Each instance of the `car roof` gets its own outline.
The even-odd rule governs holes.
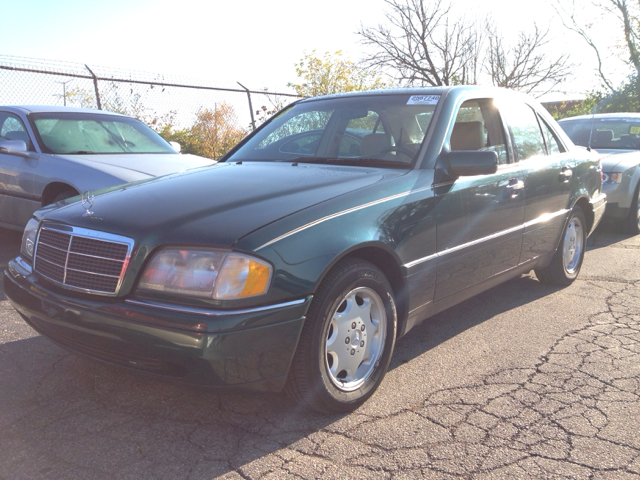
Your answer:
[[[517,92],[511,90],[494,87],[487,87],[472,85],[460,85],[458,86],[422,87],[414,87],[386,89],[370,90],[353,92],[339,93],[321,96],[306,98],[300,101],[302,103],[335,98],[344,98],[375,95],[378,96],[403,94],[420,95],[445,95],[451,92],[461,93],[468,92],[482,92],[487,94],[487,96],[504,95],[522,95]]]
[[[75,113],[86,113],[112,115],[120,115],[118,113],[88,108],[68,107],[64,106],[42,105],[0,105],[0,110],[8,111],[13,113],[26,115],[30,113],[58,113],[62,112]]]
[[[578,120],[582,120],[595,118],[596,119],[629,119],[640,120],[640,113],[626,112],[619,112],[617,113],[610,113],[592,114],[570,117],[559,120],[559,124],[565,121]]]

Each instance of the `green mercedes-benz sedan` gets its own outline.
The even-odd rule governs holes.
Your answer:
[[[216,165],[83,194],[81,201],[68,199],[38,210],[25,228],[20,256],[10,262],[4,276],[5,292],[19,313],[34,329],[70,351],[129,368],[198,385],[246,387],[265,390],[285,390],[308,407],[323,412],[348,411],[368,400],[383,380],[397,339],[429,317],[480,292],[534,269],[539,281],[567,285],[576,278],[582,265],[587,237],[598,224],[605,208],[600,161],[595,153],[574,145],[547,113],[534,101],[509,91],[467,87],[375,91],[304,99],[283,109],[233,149]]]

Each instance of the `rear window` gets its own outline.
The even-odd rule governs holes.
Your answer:
[[[575,120],[561,120],[559,124],[575,145],[588,146],[598,149],[640,149],[640,118],[598,118],[596,117],[592,119],[588,118]]]

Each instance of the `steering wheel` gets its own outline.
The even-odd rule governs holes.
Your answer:
[[[408,149],[403,147],[397,146],[392,146],[385,148],[377,153],[379,154],[383,154],[388,153],[394,151],[398,153],[402,153],[406,155],[411,158],[413,158],[415,154],[415,153]]]

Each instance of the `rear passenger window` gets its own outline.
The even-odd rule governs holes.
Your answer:
[[[564,148],[548,125],[541,119],[540,122],[547,147],[548,154],[555,154],[559,153],[564,152]]]
[[[546,149],[536,114],[531,107],[523,103],[516,102],[505,105],[502,109],[505,114],[510,125],[518,158],[518,160],[524,160],[539,155],[546,155]]]
[[[459,109],[450,139],[451,150],[488,150],[497,152],[499,164],[507,164],[507,157],[504,132],[500,115],[492,99],[478,99],[464,102]]]

